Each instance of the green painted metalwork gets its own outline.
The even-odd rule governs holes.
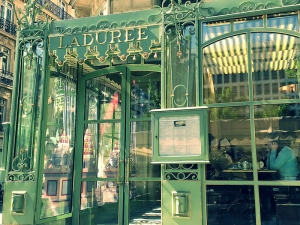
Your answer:
[[[17,34],[16,53],[16,61],[14,83],[14,90],[12,100],[12,111],[10,124],[11,126],[9,137],[7,160],[6,176],[4,200],[5,208],[3,211],[3,223],[10,224],[14,223],[34,224],[35,218],[34,214],[35,210],[36,192],[37,185],[36,181],[37,173],[39,166],[40,137],[40,133],[42,117],[41,108],[43,108],[44,88],[45,67],[47,51],[43,50],[47,48],[47,43],[44,42],[47,33],[48,23],[45,17],[45,22],[36,18],[42,15],[42,9],[35,5],[35,1],[28,1],[25,5],[25,11],[19,11],[20,17],[16,13],[19,25]],[[21,208],[15,208],[15,212],[11,212],[13,209],[12,204],[16,201]]]
[[[203,81],[200,75],[204,73],[202,66],[203,58],[201,50],[214,43],[233,36],[244,34],[249,41],[253,33],[266,32],[279,33],[299,37],[298,31],[267,27],[268,23],[267,16],[263,17],[263,26],[240,30],[234,30],[234,19],[261,15],[300,10],[299,0],[251,1],[203,1],[195,4],[170,1],[170,6],[163,0],[163,8],[131,13],[65,21],[44,22],[35,20],[41,9],[31,0],[26,5],[24,14],[20,13],[16,58],[17,64],[15,68],[14,87],[11,123],[9,134],[7,159],[6,191],[4,200],[3,223],[8,224],[79,224],[80,219],[94,225],[99,212],[97,208],[81,210],[80,205],[81,184],[90,181],[95,182],[114,181],[119,182],[122,195],[130,197],[132,183],[165,182],[167,190],[174,181],[177,189],[187,188],[185,181],[191,182],[191,189],[196,195],[192,194],[192,198],[197,198],[202,204],[197,204],[198,214],[203,216],[199,219],[204,225],[208,221],[206,192],[208,186],[246,186],[253,187],[255,206],[255,223],[261,225],[259,198],[260,186],[299,186],[298,181],[266,181],[258,179],[258,166],[253,164],[253,180],[206,180],[206,166],[201,164],[186,165],[182,164],[176,166],[168,164],[162,166],[162,177],[132,177],[132,162],[129,150],[121,155],[119,177],[115,178],[81,177],[83,152],[77,151],[75,157],[76,164],[74,172],[73,209],[71,213],[41,219],[42,201],[43,157],[47,123],[43,118],[47,114],[45,105],[48,97],[47,83],[49,79],[51,69],[53,76],[62,76],[57,67],[65,71],[62,72],[75,72],[78,79],[78,90],[86,88],[82,81],[112,72],[122,72],[126,81],[122,85],[124,96],[121,102],[126,102],[126,110],[122,113],[121,125],[126,128],[123,133],[130,134],[130,123],[138,123],[146,127],[149,120],[147,116],[138,118],[130,117],[131,111],[128,102],[130,98],[130,73],[136,71],[162,71],[160,108],[190,106],[187,91],[191,83],[195,84],[195,106],[206,106],[213,108],[244,106],[249,107],[251,137],[255,137],[255,116],[254,112],[256,105],[272,103],[276,104],[299,103],[299,99],[255,100],[253,93],[254,89],[252,79],[247,80],[250,95],[248,101],[238,102],[225,102],[203,103]],[[195,70],[191,72],[195,75],[195,81],[180,80],[171,90],[167,88],[171,80],[168,76],[173,75],[168,67],[170,63],[167,59],[169,53],[176,58],[183,56],[182,44],[189,41],[185,32],[186,30],[195,36]],[[83,146],[84,126],[104,122],[101,120],[85,120],[84,109],[85,95],[78,95],[77,128],[76,143],[78,150]],[[35,93],[28,95],[20,87],[24,84],[24,73],[30,74],[36,66],[41,52],[43,62],[39,88],[30,90]],[[202,23],[213,22],[215,26],[224,22],[229,23],[230,31],[204,42],[200,41],[203,33]],[[12,198],[10,191],[27,192],[26,205],[26,216],[13,216],[10,211]],[[129,209],[138,209],[140,205],[121,196],[122,200],[118,203],[121,210],[117,220],[124,224],[130,220]],[[101,45],[95,42],[97,32],[110,33],[110,40]],[[184,87],[183,102],[174,104],[175,92],[176,87]],[[251,138],[251,157],[254,161],[257,157],[255,138]],[[153,60],[162,58],[162,67],[147,64],[147,60]],[[24,123],[27,127],[26,138],[26,146],[23,146],[21,137],[25,137],[20,129]],[[126,149],[130,149],[130,140],[129,135],[122,140]],[[250,62],[247,66],[248,76],[252,77],[252,68]],[[124,65],[129,63],[142,65],[127,65],[127,67],[114,67],[114,65]],[[46,42],[47,37],[50,41],[50,50],[48,53]],[[176,209],[176,203],[164,206],[166,210],[173,205]],[[170,202],[173,197],[167,195],[166,202]],[[251,54],[248,50],[247,59],[251,59]],[[168,51],[170,46],[174,47],[175,51]],[[32,118],[25,122],[23,116]],[[50,67],[46,67],[49,55]],[[112,68],[99,70],[102,66]],[[246,48],[251,49],[250,41]],[[192,182],[199,182],[193,187]],[[115,208],[108,206],[109,211]],[[191,61],[186,56],[185,61]],[[183,220],[185,225],[189,220]],[[48,24],[50,29],[47,34]]]

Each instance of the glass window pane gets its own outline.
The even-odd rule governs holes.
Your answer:
[[[211,164],[207,165],[207,179],[226,180],[252,180],[253,178],[252,165],[251,167],[252,159],[251,137],[250,134],[249,107],[222,107],[218,108],[210,108],[209,113],[210,117],[209,132],[210,160]]]
[[[40,218],[45,218],[70,213],[71,211],[71,198],[73,179],[73,153],[75,138],[75,125],[76,89],[76,85],[73,79],[60,73],[58,77],[50,77],[49,84],[49,92],[47,108],[47,125],[44,158],[44,168],[43,173],[44,187],[42,197],[41,213]],[[57,182],[57,190],[55,194],[51,185],[51,182]],[[50,192],[54,195],[51,198],[46,194]]]
[[[255,17],[251,17],[235,19],[234,24],[234,30],[240,30],[250,28],[259,27],[263,27],[263,16],[257,16]]]
[[[143,72],[139,71],[140,72],[131,71],[131,96],[130,103],[131,117],[134,118],[150,117],[150,113],[149,111],[153,109],[157,109],[161,108],[161,81],[160,83],[161,75],[159,72],[155,72],[147,71]]]
[[[220,185],[216,186],[210,185],[206,187],[207,211],[207,225],[222,224],[226,225],[241,224],[255,224],[255,217],[254,194],[254,188],[251,186],[242,186],[238,185],[236,186]]]
[[[130,146],[131,164],[130,162],[131,168],[131,177],[160,177],[160,168],[161,168],[159,164],[151,164],[152,154],[152,150],[151,121],[147,122],[131,122],[131,139]]]
[[[299,38],[282,34],[266,33],[253,33],[251,36],[251,55],[252,59],[253,81],[253,86],[262,85],[263,91],[258,93],[254,87],[253,99],[257,100],[261,99],[265,100],[278,99],[299,99],[298,81],[298,77],[300,77],[298,67],[299,58],[298,54]],[[272,87],[270,87],[270,79],[272,79]]]
[[[277,224],[281,225],[290,224],[298,224],[300,219],[300,213],[299,215],[300,205],[300,186],[260,186],[259,189],[260,207],[262,224]]]
[[[203,95],[204,99],[204,103],[214,103],[221,102],[219,103],[242,101],[248,101],[249,96],[248,91],[248,68],[246,36],[244,35],[238,35],[219,41],[208,46],[203,49],[203,75],[204,91]],[[236,82],[237,76],[239,79],[239,85],[245,87],[244,89],[240,88],[240,92],[233,93],[232,83]],[[221,93],[216,90],[222,89]],[[216,77],[216,79],[212,78]]]
[[[93,222],[97,221],[96,224],[118,224],[118,199],[119,201],[118,192],[118,188],[115,181],[86,181],[81,183],[81,203],[80,208],[81,210],[94,207],[92,210]],[[89,221],[91,216],[89,211],[80,211],[80,224],[84,224]]]
[[[202,26],[202,31],[203,33],[202,38],[202,42],[204,42],[209,40],[213,38],[230,32],[230,22],[229,20],[227,21],[222,21],[203,23]]]
[[[296,12],[292,14],[294,15],[284,15],[280,14],[268,15],[267,20],[267,26],[270,27],[275,28],[286,29],[296,31],[298,31],[298,16]]]
[[[122,78],[121,74],[117,73],[97,77],[86,82],[86,103],[85,118],[89,120],[110,119],[121,119],[121,84]]]
[[[118,173],[119,161],[121,146],[121,123],[95,123],[93,124],[88,124],[85,129],[84,136],[82,167],[82,177],[91,177],[112,178],[116,178]]]
[[[129,224],[161,224],[161,183],[156,181],[135,181],[130,183],[130,197],[131,201],[129,201],[129,208],[130,206],[129,215]]]
[[[166,81],[166,107],[170,108],[189,107],[196,106],[196,55],[197,51],[196,44],[196,38],[195,25],[192,23],[183,23],[180,27],[179,31],[179,35],[174,27],[168,27],[167,34],[167,47],[168,47],[166,55],[167,64]]]
[[[298,166],[300,147],[300,136],[299,104],[283,104],[275,105],[265,105],[255,106],[254,110],[255,116],[255,122],[256,144],[258,168],[258,176],[259,180],[292,180],[296,180],[299,174],[299,164]]]

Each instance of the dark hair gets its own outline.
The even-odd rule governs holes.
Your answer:
[[[282,139],[279,135],[280,134],[270,133],[267,135],[267,139],[268,138],[272,139],[272,142],[276,142],[278,145],[277,154],[277,156],[279,152],[283,149],[285,145],[285,141],[283,140]]]

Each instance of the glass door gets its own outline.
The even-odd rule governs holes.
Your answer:
[[[97,71],[87,75],[79,82],[77,132],[77,152],[80,152],[80,160],[75,166],[75,171],[79,169],[77,165],[81,161],[80,194],[80,224],[88,220],[93,224],[133,224],[138,222],[146,224],[148,220],[155,221],[160,221],[160,167],[151,165],[151,131],[149,110],[160,107],[160,68],[156,66],[133,66],[129,67],[121,66]]]

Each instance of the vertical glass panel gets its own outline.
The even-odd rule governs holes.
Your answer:
[[[129,224],[161,224],[161,183],[153,181],[135,181],[130,183],[130,197],[131,201],[129,201],[130,214],[129,215]]]
[[[234,26],[233,26],[234,31],[239,30],[250,28],[259,27],[263,27],[263,16],[254,16],[256,17],[251,17],[235,19],[234,22]]]
[[[221,107],[219,108],[210,108],[209,113],[210,117],[209,134],[210,160],[211,164],[207,165],[207,179],[226,180],[253,180],[252,163],[251,136],[250,134],[249,107]]]
[[[118,173],[118,166],[120,154],[121,146],[121,123],[107,123],[102,123],[88,124],[85,129],[84,138],[83,153],[83,157],[82,161],[83,163],[82,178],[92,177],[94,178],[98,177],[103,178],[116,178]],[[116,185],[113,186],[116,187]]]
[[[203,92],[204,103],[214,103],[218,102],[223,103],[227,102],[248,101],[249,97],[248,85],[247,50],[246,35],[238,35],[221,40],[208,46],[203,49],[203,72],[204,94]],[[239,82],[239,86],[235,89],[232,88],[234,82]]]
[[[230,28],[230,21],[228,20],[226,21],[208,22],[202,24],[202,31],[203,33],[202,38],[202,42],[204,42],[221,35],[224,34],[228,33],[231,31]]]
[[[112,181],[83,181],[81,188],[81,207],[82,211],[80,211],[80,224],[84,224],[88,222],[92,224],[118,224],[118,212],[119,214],[118,205],[118,191],[114,186]],[[91,210],[86,211],[83,209],[87,209],[88,208]]]
[[[300,135],[299,104],[281,104],[279,105],[265,105],[255,106],[254,110],[255,120],[256,146],[257,154],[258,176],[259,180],[297,180],[299,172]]]
[[[131,177],[160,177],[160,165],[155,164],[151,164],[152,152],[152,143],[151,122],[131,122],[131,137],[130,141],[131,171]]]
[[[131,92],[130,105],[131,117],[134,118],[150,117],[149,111],[152,109],[157,109],[161,108],[161,81],[160,83],[161,78],[161,74],[158,72],[150,72],[152,71],[141,72],[131,71]]]
[[[86,81],[86,105],[85,118],[89,120],[110,119],[121,119],[121,84],[122,78],[120,73],[115,73],[113,74],[109,74],[104,76],[100,76],[90,80]]]
[[[252,60],[253,92],[253,99],[256,100],[285,99],[298,99],[299,95],[298,80],[300,76],[298,71],[299,55],[299,38],[282,34],[268,33],[251,33],[251,54]],[[262,91],[259,87],[263,87]]]
[[[195,31],[195,26],[193,22],[189,24],[185,23],[177,27],[171,26],[166,29],[167,37],[167,43],[168,47],[167,52],[167,75],[166,80],[167,88],[166,92],[167,96],[166,100],[166,104],[168,108],[174,108],[195,106],[196,104],[196,75],[196,57],[197,53]]]
[[[42,71],[43,42],[39,39],[21,43],[24,45],[19,47],[23,49],[21,60],[21,76],[19,94],[19,103],[17,125],[16,150],[15,155],[16,159],[13,161],[12,168],[13,171],[23,172],[27,172],[33,169],[34,165],[34,151],[36,151],[37,144],[40,133],[38,128],[40,127],[39,110],[41,107],[42,99],[40,99],[42,83],[41,85]],[[26,159],[20,164],[18,159],[22,157]],[[24,161],[25,165],[22,165]]]
[[[279,14],[269,15],[267,17],[267,26],[270,27],[275,28],[286,29],[296,31],[298,31],[299,27],[298,29],[299,24],[298,21],[298,15],[296,11],[295,13],[286,15]]]
[[[55,77],[50,77],[49,84],[49,93],[47,105],[47,125],[44,158],[44,162],[43,179],[44,183],[43,187],[41,213],[40,218],[55,216],[72,212],[71,211],[72,188],[73,180],[73,157],[75,127],[76,87],[76,83],[73,77],[65,75],[63,68],[61,72],[56,72]]]
[[[300,217],[299,211],[300,209],[300,186],[260,186],[259,189],[260,207],[262,224],[269,224],[284,225],[288,224],[295,225],[299,223]]]
[[[207,225],[222,224],[226,225],[241,224],[255,224],[255,217],[254,194],[254,190],[252,186],[225,186],[223,185],[217,186],[210,185],[206,187],[207,211]]]

